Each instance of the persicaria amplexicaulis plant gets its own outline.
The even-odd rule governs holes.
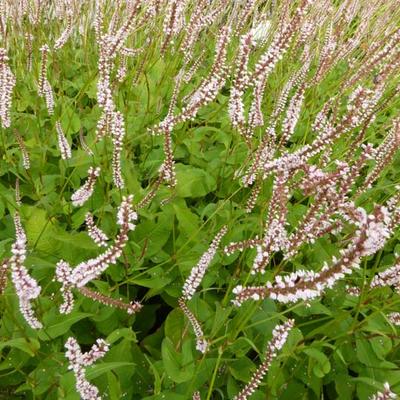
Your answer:
[[[0,1],[0,337],[0,398],[58,399],[237,399],[391,399],[400,393],[400,250],[399,241],[400,203],[400,9],[398,0],[295,0],[291,1],[259,0],[165,0],[31,1]]]

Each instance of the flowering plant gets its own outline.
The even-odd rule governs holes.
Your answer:
[[[400,336],[399,158],[400,132],[400,10],[397,0],[297,0],[293,1],[229,0],[70,0],[0,1],[0,304],[2,316],[0,323],[0,398],[15,399],[220,399],[392,399],[400,392],[399,354]]]

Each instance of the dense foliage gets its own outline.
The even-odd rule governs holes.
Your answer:
[[[0,398],[11,399],[119,399],[280,399],[366,399],[400,392],[400,266],[398,258],[400,157],[396,151],[400,144],[400,11],[397,0],[301,0],[297,1],[253,0],[98,0],[4,0],[0,2],[0,130],[0,311]]]

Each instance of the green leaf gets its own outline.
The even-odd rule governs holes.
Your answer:
[[[358,360],[365,365],[366,365],[373,368],[379,366],[380,362],[380,361],[375,354],[368,340],[360,337],[356,339],[356,351]]]
[[[91,366],[87,368],[86,377],[89,379],[94,379],[109,371],[112,371],[118,368],[130,366],[128,367],[133,367],[137,364],[130,362],[104,362],[99,364]]]
[[[121,338],[122,338],[126,339],[130,341],[136,342],[136,335],[134,331],[131,330],[133,329],[127,328],[122,328],[114,331],[106,337],[106,342],[111,345]]]
[[[317,364],[314,365],[313,370],[314,374],[319,378],[321,378],[326,375],[330,371],[331,367],[329,360],[326,355],[319,350],[315,348],[307,348],[302,351],[306,354],[312,359],[316,360]]]
[[[166,370],[171,379],[175,382],[179,383],[186,382],[193,378],[195,370],[195,366],[193,362],[193,356],[191,352],[191,342],[189,341],[184,342],[182,349],[182,353],[179,353],[173,343],[169,338],[165,338],[162,343],[162,359]]]
[[[65,315],[59,314],[54,314],[50,316],[45,316],[43,319],[45,328],[41,331],[39,331],[39,336],[41,340],[50,340],[60,336],[68,332],[71,326],[83,319],[93,315],[90,313],[73,312],[73,313]]]
[[[177,195],[181,197],[200,197],[204,196],[212,191],[216,189],[216,183],[215,179],[204,170],[187,165],[177,164],[176,169],[177,184],[176,189]]]
[[[35,339],[15,338],[17,339],[13,339],[0,343],[0,351],[4,349],[6,347],[17,348],[33,357],[34,357],[37,351],[40,347],[40,342]]]
[[[170,312],[167,317],[165,323],[165,336],[171,340],[174,345],[178,345],[182,339],[185,326],[188,326],[189,324],[180,308],[177,308]]]

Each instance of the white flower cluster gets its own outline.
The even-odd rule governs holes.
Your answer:
[[[124,188],[124,181],[122,177],[121,166],[121,152],[123,148],[123,138],[125,135],[125,131],[123,115],[119,112],[114,112],[112,116],[111,128],[113,145],[114,145],[113,152],[112,164],[113,172],[113,178],[115,186],[120,189]]]
[[[338,280],[344,278],[346,274],[351,274],[354,269],[358,268],[362,257],[373,254],[383,247],[391,232],[389,228],[391,220],[386,207],[380,206],[375,209],[373,214],[368,214],[364,211],[359,213],[362,217],[358,223],[359,227],[351,244],[345,249],[340,251],[341,258],[333,257],[331,266],[325,264],[320,272],[301,270],[285,275],[276,275],[274,283],[269,282],[263,287],[243,287],[240,285],[234,288],[233,292],[236,296],[232,303],[238,306],[244,301],[250,299],[257,300],[268,297],[282,303],[291,303],[301,300],[305,301],[313,299],[322,295],[327,288],[332,288]]]
[[[254,76],[257,80],[257,84],[262,81],[264,81],[273,70],[279,60],[281,60],[288,49],[292,38],[301,22],[306,11],[313,1],[305,1],[299,6],[293,19],[280,31],[274,37],[271,44],[268,49],[260,58],[255,67]]]
[[[207,251],[203,254],[198,263],[192,270],[190,275],[185,282],[183,286],[182,294],[182,298],[186,300],[190,300],[193,296],[201,282],[204,276],[207,269],[215,255],[217,251],[220,242],[222,238],[227,232],[227,227],[223,227],[218,233],[215,237]]]
[[[276,137],[275,126],[276,125],[272,124],[266,128],[266,130],[263,141],[260,146],[257,150],[253,163],[250,167],[245,174],[242,179],[244,186],[249,186],[255,182],[256,176],[258,173],[262,172],[264,165],[267,165],[271,160],[274,154],[275,150],[275,145],[272,140]]]
[[[70,36],[71,36],[72,30],[72,20],[73,14],[72,10],[68,10],[66,14],[67,20],[67,24],[65,29],[60,36],[55,42],[54,46],[54,50],[58,50],[62,48],[65,44]]]
[[[398,312],[393,312],[388,315],[388,317],[389,321],[393,324],[399,326],[400,326],[400,313]]]
[[[182,297],[178,301],[179,305],[183,312],[186,316],[191,324],[196,337],[196,349],[202,353],[204,354],[207,350],[209,345],[208,341],[205,339],[203,331],[199,322],[194,315],[190,310]]]
[[[132,208],[131,204],[133,200],[133,195],[129,195],[128,197],[124,196],[122,200],[122,202],[118,210],[117,215],[117,224],[121,226],[127,226],[129,230],[133,231],[136,227],[135,222],[137,221],[138,217],[137,213]]]
[[[381,220],[376,220],[375,215],[371,214],[366,217],[367,219],[364,223],[367,227],[365,232],[366,238],[363,242],[360,256],[366,256],[371,255],[383,247],[385,243],[390,236],[391,233],[389,227],[391,220],[390,216],[386,207],[380,207],[380,209],[382,216]]]
[[[382,171],[389,163],[392,159],[396,153],[400,145],[400,118],[398,118],[393,121],[393,125],[387,136],[382,144],[374,151],[373,158],[375,162],[375,166],[369,173],[364,182],[362,186],[358,191],[359,194],[364,190],[372,187],[372,183],[377,179]]]
[[[163,31],[166,36],[166,40],[170,41],[172,36],[176,35],[180,32],[184,25],[184,11],[186,0],[172,0],[168,2],[168,6],[164,20],[163,27]]]
[[[96,278],[107,269],[110,264],[115,264],[117,260],[122,254],[122,250],[125,246],[128,239],[128,232],[136,227],[134,223],[138,215],[132,210],[132,196],[124,197],[118,211],[117,217],[117,221],[121,228],[113,246],[109,247],[104,253],[92,259],[90,259],[79,264],[73,269],[71,280],[76,287],[81,287],[86,285],[90,281]]]
[[[188,65],[192,59],[195,46],[196,43],[202,30],[211,25],[219,15],[221,13],[222,7],[218,7],[214,9],[211,9],[209,13],[205,13],[206,5],[204,0],[197,2],[195,7],[192,12],[188,23],[185,28],[185,36],[180,49],[182,53],[185,64]],[[193,63],[197,64],[198,59]]]
[[[300,112],[304,101],[305,95],[305,89],[302,85],[295,94],[290,101],[287,112],[283,121],[282,124],[281,145],[284,145],[291,138],[294,133],[296,126],[300,116]]]
[[[87,381],[85,374],[86,367],[90,366],[105,355],[109,349],[108,343],[101,339],[97,339],[96,343],[92,347],[90,351],[86,353],[82,353],[79,345],[75,338],[69,337],[65,343],[65,347],[67,350],[65,354],[69,361],[68,369],[72,370],[74,373],[76,381],[76,389],[83,400],[101,400],[99,393],[98,388]]]
[[[394,286],[397,291],[400,292],[400,259],[398,258],[394,266],[390,267],[374,276],[370,284],[371,288],[389,286]]]
[[[374,89],[375,90],[366,89],[360,86],[359,86],[350,94],[347,107],[348,114],[345,118],[347,119],[349,124],[349,128],[354,128],[360,125],[364,121],[372,114],[374,109],[377,104],[383,93],[383,87],[379,87]]]
[[[11,274],[13,283],[18,297],[20,310],[28,324],[34,329],[38,329],[42,328],[42,325],[35,316],[32,308],[31,301],[39,296],[41,289],[35,279],[30,276],[25,266],[23,265],[26,258],[26,236],[21,225],[19,215],[17,212],[14,217],[14,221],[16,230],[16,240],[12,246],[11,250],[12,254],[9,263],[11,267],[12,274]]]
[[[260,365],[251,378],[249,382],[242,390],[239,394],[234,397],[234,400],[247,400],[257,389],[268,370],[273,360],[277,356],[277,352],[282,349],[287,340],[290,331],[294,325],[294,320],[288,320],[283,324],[275,327],[272,333],[272,338],[267,347],[265,355],[265,359]]]
[[[56,275],[56,280],[62,284],[62,292],[64,299],[64,304],[61,305],[60,312],[65,313],[71,312],[73,304],[73,299],[71,291],[74,288],[83,288],[87,283],[101,275],[111,264],[115,264],[117,260],[121,255],[124,248],[128,240],[128,232],[136,228],[134,222],[137,218],[137,214],[133,211],[132,204],[133,196],[123,197],[123,198],[117,214],[117,222],[121,227],[113,245],[108,248],[105,252],[96,257],[80,263],[73,269],[70,268],[69,264],[62,260],[57,264]]]
[[[235,79],[231,90],[228,108],[228,112],[233,126],[241,128],[245,124],[244,107],[242,98],[248,83],[249,76],[247,67],[251,50],[255,43],[251,31],[241,37],[240,42],[236,65]]]
[[[177,183],[176,176],[175,168],[175,164],[173,156],[172,143],[172,139],[170,130],[167,127],[164,132],[164,149],[165,159],[159,169],[160,176],[167,182],[170,187],[175,187]]]
[[[396,394],[392,392],[390,386],[388,382],[385,382],[383,386],[384,386],[384,390],[382,392],[378,392],[372,396],[371,395],[370,400],[385,400],[396,399],[398,398]]]
[[[62,128],[61,124],[58,120],[56,123],[56,128],[58,136],[58,143],[61,155],[62,160],[70,159],[72,155],[71,153],[71,149],[66,138]]]
[[[43,45],[40,49],[42,58],[41,61],[41,67],[39,79],[38,93],[40,97],[44,97],[49,114],[52,115],[54,112],[54,101],[52,89],[50,84],[47,78],[47,61],[49,49],[48,45]]]
[[[88,234],[91,239],[100,247],[105,247],[107,246],[107,242],[109,239],[105,233],[99,228],[95,225],[92,214],[89,211],[85,216],[85,220],[87,228],[88,228]]]
[[[60,313],[65,314],[71,313],[74,305],[74,298],[71,290],[74,285],[71,279],[72,271],[70,264],[61,259],[56,265],[55,278],[58,282],[62,284],[61,291],[63,298],[63,303],[61,304],[59,309]]]
[[[100,168],[98,167],[95,168],[91,167],[88,170],[88,177],[84,185],[80,187],[77,191],[72,194],[71,198],[73,206],[81,206],[93,195],[94,188],[96,181],[100,174]]]
[[[167,130],[171,132],[176,124],[186,121],[194,119],[197,113],[201,107],[207,104],[215,99],[218,93],[225,83],[227,72],[226,60],[227,50],[227,46],[229,42],[231,30],[227,27],[222,28],[217,41],[214,62],[209,75],[203,80],[198,88],[186,101],[187,105],[183,107],[180,115],[172,116],[169,115],[155,127],[148,130],[152,134],[162,134]]]
[[[12,92],[15,85],[16,81],[15,77],[8,65],[9,58],[8,58],[6,49],[0,47],[0,120],[3,128],[9,127],[11,123],[10,117],[10,113],[12,96]]]
[[[20,149],[22,154],[22,164],[25,170],[30,168],[30,160],[29,155],[22,137],[21,136],[16,130],[14,133],[18,143]]]
[[[276,355],[276,352],[282,349],[282,348],[286,342],[290,331],[293,328],[294,324],[294,320],[288,319],[284,324],[278,325],[275,327],[272,333],[272,338],[270,342],[268,347],[270,352]]]
[[[46,105],[49,115],[53,115],[54,113],[54,108],[55,104],[54,100],[53,91],[49,81],[45,78],[44,83],[43,92],[46,104]]]

